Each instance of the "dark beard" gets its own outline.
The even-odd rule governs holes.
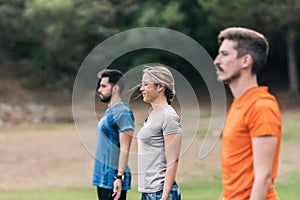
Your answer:
[[[102,99],[99,95],[99,97],[101,101],[101,102],[105,103],[109,103],[111,101],[112,95],[112,90],[111,90],[109,95],[105,96],[103,95]]]
[[[100,98],[101,102],[105,103],[109,103],[111,99],[112,95],[108,95],[110,96],[105,96],[102,98]]]

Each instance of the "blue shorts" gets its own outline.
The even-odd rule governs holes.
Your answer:
[[[142,195],[141,200],[160,200],[162,198],[163,190],[160,191],[152,193],[142,193]],[[171,189],[170,194],[168,198],[168,200],[181,200],[181,195],[178,185],[175,183],[174,183]]]

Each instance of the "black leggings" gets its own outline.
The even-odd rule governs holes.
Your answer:
[[[98,197],[99,200],[113,200],[112,193],[113,195],[113,190],[111,189],[107,189],[99,187],[97,187],[97,191]],[[119,200],[126,200],[126,196],[127,192],[126,190],[122,190],[121,193],[121,198],[120,196]]]

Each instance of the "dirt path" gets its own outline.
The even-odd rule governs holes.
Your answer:
[[[86,151],[81,144],[78,138],[73,125],[63,125],[61,129],[46,131],[34,131],[23,133],[19,131],[15,133],[13,132],[0,134],[0,190],[15,190],[35,188],[44,188],[78,186],[89,186],[92,172],[92,158]]]

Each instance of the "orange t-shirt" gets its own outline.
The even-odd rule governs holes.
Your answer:
[[[228,112],[223,132],[222,173],[222,177],[223,191],[221,199],[232,200],[245,200],[250,198],[251,191],[254,179],[253,156],[251,138],[269,135],[272,135],[278,137],[278,141],[274,160],[272,176],[273,180],[267,196],[267,200],[273,200],[278,199],[276,191],[274,189],[274,179],[277,177],[278,161],[281,139],[281,119],[279,106],[274,96],[269,93],[267,87],[261,86],[249,90],[239,98],[234,100]]]

